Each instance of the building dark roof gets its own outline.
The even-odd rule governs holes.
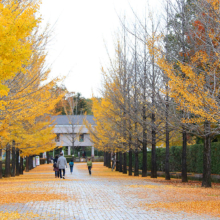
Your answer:
[[[55,116],[52,116],[52,120],[54,120],[53,124],[60,125],[71,125],[69,124],[78,125],[83,125],[83,120],[86,119],[91,125],[95,125],[94,116],[90,115],[85,116],[83,115],[59,115]]]

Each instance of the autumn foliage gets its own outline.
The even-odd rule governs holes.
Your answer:
[[[150,11],[143,21],[140,17],[137,23],[135,19],[134,30],[130,29],[125,18],[122,28],[123,37],[118,39],[115,49],[115,59],[110,58],[110,63],[108,67],[102,68],[103,80],[102,99],[93,99],[93,110],[97,126],[93,127],[87,125],[92,139],[96,147],[106,151],[105,159],[117,154],[116,159],[123,168],[123,172],[127,173],[126,164],[129,161],[130,176],[134,167],[136,175],[139,175],[138,168],[143,170],[146,177],[147,163],[146,151],[151,151],[151,178],[157,178],[157,165],[156,148],[166,147],[165,166],[166,180],[169,180],[169,152],[171,142],[182,146],[182,152],[180,164],[182,171],[182,181],[187,183],[187,150],[190,140],[200,140],[204,143],[203,156],[203,177],[202,186],[211,188],[211,141],[219,136],[220,110],[219,94],[220,88],[220,68],[219,61],[220,25],[219,0],[179,1],[167,1],[166,12],[166,27],[161,27],[157,19]],[[143,154],[143,167],[140,167],[138,152]],[[124,160],[118,153],[124,153]],[[135,159],[132,165],[132,156],[133,152]],[[107,159],[109,168],[112,162]],[[125,154],[129,155],[128,161]]]
[[[60,79],[49,80],[50,69],[46,68],[46,59],[47,55],[45,48],[50,35],[47,28],[42,31],[41,24],[41,18],[39,14],[40,1],[23,1],[8,0],[0,2],[0,36],[0,43],[1,47],[0,52],[0,108],[1,112],[0,123],[1,147],[3,150],[9,142],[10,145],[14,140],[23,156],[27,156],[41,153],[54,148],[54,139],[55,135],[52,132],[51,121],[49,115],[54,112],[54,107],[64,94],[63,92],[57,96],[53,93],[53,88]]]

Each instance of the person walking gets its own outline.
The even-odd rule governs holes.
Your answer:
[[[60,157],[58,158],[57,165],[59,169],[60,178],[66,179],[65,178],[65,165],[67,169],[67,162],[65,157],[64,157],[62,152],[60,152]],[[63,172],[63,178],[62,175],[62,170]]]
[[[72,175],[74,163],[72,159],[69,163],[70,171]]]
[[[87,162],[88,169],[89,171],[90,176],[91,175],[92,163],[91,159],[89,158]]]
[[[53,165],[55,173],[55,178],[59,178],[59,169],[57,165],[58,157],[58,155],[56,155],[54,160],[53,161]]]

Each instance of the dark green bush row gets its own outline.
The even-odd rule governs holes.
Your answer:
[[[203,148],[204,148],[203,144],[195,144],[197,145],[192,145],[187,147],[187,171],[189,172],[202,173],[203,171]],[[172,146],[170,149],[170,172],[181,172],[182,154],[182,147],[178,146]],[[220,142],[214,142],[211,146],[211,162],[212,174],[220,174]],[[158,148],[156,149],[157,161],[157,170],[160,171],[165,171],[165,155],[166,149],[164,148]],[[151,152],[147,152],[147,169],[151,171]],[[142,162],[143,155],[142,152],[139,152],[139,169],[142,169],[143,160]],[[133,155],[133,167],[134,165],[134,153]],[[128,159],[128,154],[127,156],[127,161]],[[128,160],[127,163],[128,165]]]
[[[40,158],[40,165],[45,164],[47,160],[46,158]]]
[[[72,159],[72,156],[68,155],[69,156],[65,156],[67,161],[68,164]]]
[[[80,156],[81,158],[85,150],[86,154],[86,157],[91,157],[91,148],[93,147],[89,146],[91,147],[77,148],[77,147],[73,150],[71,147],[71,153],[72,154],[68,155],[68,149],[67,147],[63,147],[62,149],[64,152],[64,156],[66,157],[70,156],[72,158],[73,157],[71,155],[72,155],[74,155],[76,157],[78,157],[78,152],[80,152]],[[49,152],[49,157],[55,156],[60,154],[60,149],[55,149],[53,154],[53,151]],[[104,155],[103,151],[99,151],[96,149],[94,149],[94,156],[104,156]]]
[[[5,175],[5,161],[3,161],[2,168],[2,174],[4,178]],[[13,172],[12,167],[12,166],[10,164],[11,174],[12,176],[12,170]],[[23,170],[25,170],[25,162],[23,165]]]

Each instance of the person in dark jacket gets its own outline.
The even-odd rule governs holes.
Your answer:
[[[72,175],[74,163],[72,159],[69,163],[70,171]]]
[[[56,155],[54,160],[53,161],[53,165],[55,173],[55,178],[59,178],[59,169],[57,165],[58,157],[58,155]]]

